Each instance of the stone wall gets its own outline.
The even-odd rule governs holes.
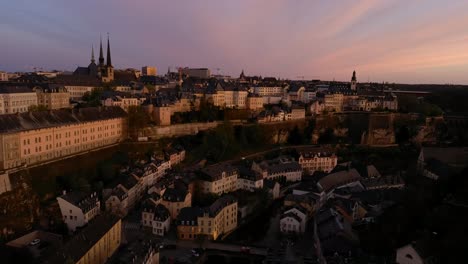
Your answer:
[[[212,129],[223,123],[221,122],[211,122],[209,123],[199,123],[179,124],[167,126],[161,126],[146,128],[143,131],[143,135],[141,135],[145,137],[149,137],[152,139],[158,139],[168,137],[173,137],[189,135],[194,135],[201,131]]]

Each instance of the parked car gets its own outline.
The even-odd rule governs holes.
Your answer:
[[[35,239],[29,243],[30,246],[34,246],[40,244],[41,240],[39,239]]]

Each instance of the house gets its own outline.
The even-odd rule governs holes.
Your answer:
[[[56,197],[59,205],[63,220],[68,227],[69,231],[75,231],[76,229],[85,225],[95,217],[100,214],[100,202],[98,197],[96,193],[89,194],[81,192],[69,192],[68,194],[65,190],[62,196]]]
[[[293,120],[304,119],[305,117],[305,108],[303,107],[297,106],[293,106],[290,113],[290,119],[288,120]]]
[[[285,211],[284,211],[280,219],[280,231],[283,233],[304,233],[306,228],[307,218],[306,210],[302,208],[298,207],[294,207]]]
[[[218,199],[212,204],[209,206],[204,208],[194,207],[184,208],[181,210],[180,217],[177,222],[178,224],[177,230],[179,239],[187,240],[192,240],[199,236],[204,236],[215,241],[220,236],[228,233],[234,230],[237,226],[238,206],[236,198],[230,195],[225,195]]]
[[[263,188],[263,175],[256,171],[254,171],[248,168],[243,166],[239,166],[238,169],[239,175],[237,181],[237,189],[241,190],[245,190],[253,192],[254,191]]]
[[[362,185],[368,190],[377,189],[400,188],[404,188],[405,184],[402,178],[397,174],[391,174],[385,176],[379,177],[367,178],[363,178],[361,181]]]
[[[164,152],[166,160],[168,160],[170,164],[171,167],[176,165],[182,162],[185,158],[185,150],[180,146],[175,146],[177,147],[172,147],[168,149]]]
[[[94,219],[83,229],[60,247],[50,252],[41,262],[47,264],[76,263],[80,264],[89,263],[103,264],[107,262],[120,246],[122,241],[121,231],[122,233],[121,219],[115,216],[107,214],[102,214]]]
[[[203,215],[203,209],[199,207],[186,207],[181,209],[179,216],[177,220],[177,233],[178,239],[185,240],[193,240],[197,237],[199,233],[198,228],[198,217]]]
[[[208,207],[204,208],[203,213],[198,219],[199,234],[204,235],[211,239],[216,240],[220,236],[228,233],[232,231],[237,227],[238,207],[237,199],[230,195],[225,195],[218,199],[212,204]]]
[[[278,179],[283,177],[289,182],[296,182],[302,180],[302,167],[295,161],[288,159],[284,157],[281,157],[276,159],[259,163],[253,162],[251,169],[260,173],[267,179]]]
[[[303,170],[307,171],[311,175],[316,171],[321,171],[329,173],[337,164],[338,158],[334,152],[324,150],[320,149],[313,149],[315,150],[304,151],[300,151],[298,161]]]
[[[142,215],[142,219],[141,221],[143,226],[146,227],[151,228],[153,234],[160,236],[163,236],[169,231],[171,219],[169,210],[161,204],[155,204],[151,201],[145,201],[143,208]]]
[[[177,219],[177,217],[181,209],[185,207],[190,207],[192,203],[192,196],[190,192],[187,191],[189,190],[183,189],[168,188],[163,192],[162,197],[161,204],[167,208],[169,212],[172,219]]]
[[[280,190],[281,186],[280,185],[277,181],[273,180],[264,179],[263,182],[264,187],[267,189],[273,200],[279,199],[281,194]]]
[[[237,190],[238,186],[237,179],[238,181],[238,169],[228,164],[216,164],[205,168],[201,170],[200,175],[202,179],[202,192],[207,193],[211,193],[219,195],[226,193],[232,192]]]
[[[135,203],[141,199],[144,193],[145,188],[142,179],[137,176],[133,174],[128,175],[123,175],[123,179],[112,189],[103,189],[103,197],[105,197],[106,210],[114,214],[118,215],[122,217],[126,215],[135,205]]]
[[[352,168],[352,169],[343,170],[336,172],[330,174],[319,180],[317,184],[320,190],[327,192],[327,193],[339,187],[349,186],[356,185],[361,185],[359,181],[361,180],[361,176],[356,169]]]
[[[307,215],[312,216],[316,209],[320,205],[320,201],[321,197],[319,195],[312,193],[308,193],[306,194],[289,194],[285,197],[284,204],[285,207],[298,207],[302,208],[304,213],[309,214]]]
[[[358,242],[358,238],[351,227],[351,223],[345,218],[333,209],[331,208],[324,208],[315,215],[318,233],[318,237],[324,255],[345,254],[349,254],[357,250]]]

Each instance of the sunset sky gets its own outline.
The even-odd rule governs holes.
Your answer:
[[[351,1],[337,0],[315,1],[309,0],[287,1],[266,0],[262,1],[246,0],[227,1],[213,0],[168,1],[150,0],[81,0],[77,1],[59,0],[3,0],[0,9],[0,70],[13,71],[31,71],[33,67],[41,67],[45,70],[73,70],[78,65],[86,67],[89,63],[92,44],[97,54],[100,33],[104,37],[110,32],[113,65],[117,68],[140,68],[144,65],[155,65],[160,73],[166,72],[169,66],[208,67],[215,73],[237,76],[243,68],[247,75],[257,75],[296,79],[301,76],[326,80],[350,80],[353,69],[357,71],[358,81],[417,83],[453,83],[468,84],[468,0],[412,0],[408,1],[392,0],[357,0]]]

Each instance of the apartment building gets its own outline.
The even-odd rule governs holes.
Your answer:
[[[204,235],[211,239],[216,240],[220,235],[228,233],[235,229],[237,226],[237,212],[238,206],[236,198],[230,195],[226,195],[216,200],[210,207],[205,208],[202,215],[198,217],[199,234]]]
[[[81,227],[85,225],[95,217],[100,214],[100,202],[98,197],[96,193],[87,194],[79,191],[67,193],[66,194],[66,190],[62,196],[56,197],[59,205],[63,220],[67,226],[70,231],[74,232],[76,228]]]
[[[334,152],[321,150],[317,149],[318,150],[300,152],[298,161],[303,170],[309,172],[307,173],[312,174],[316,171],[322,171],[328,173],[337,165],[338,158]]]
[[[302,177],[302,169],[300,165],[296,161],[284,158],[285,157],[281,157],[273,160],[265,161],[259,163],[253,162],[251,169],[265,175],[264,179],[278,179],[284,177],[286,181],[290,182],[294,182],[301,181]]]
[[[140,200],[143,196],[145,189],[142,179],[133,174],[126,175],[114,188],[110,189],[103,189],[103,197],[105,201],[106,211],[110,212],[121,217],[126,216],[130,210],[134,207],[136,202]]]
[[[149,188],[157,183],[159,179],[160,179],[165,175],[167,170],[171,168],[170,161],[159,159],[152,159],[151,162],[144,165],[140,168],[132,169],[132,173],[141,178],[144,188]]]
[[[190,77],[194,77],[203,79],[207,79],[211,77],[211,73],[209,69],[205,68],[189,68],[185,67],[187,68],[181,68],[180,71],[182,74],[187,75]]]
[[[157,68],[153,66],[143,66],[141,72],[142,75],[145,76],[156,76],[157,74]]]
[[[47,107],[47,109],[52,110],[64,108],[70,108],[70,95],[66,88],[56,86],[58,87],[51,87],[47,88],[35,87],[33,90],[36,92],[37,96],[38,105],[41,105]]]
[[[108,214],[104,214],[97,217],[93,220],[77,234],[62,246],[58,248],[43,260],[42,263],[51,264],[66,263],[87,264],[91,263],[96,264],[103,264],[107,262],[120,246],[122,241],[122,226],[120,218]]]
[[[255,110],[253,111],[262,110],[263,108],[263,103],[264,103],[263,99],[260,95],[251,93],[249,93],[246,100],[246,108],[250,110]]]
[[[280,231],[283,233],[304,233],[306,228],[307,218],[306,210],[302,208],[294,207],[283,212],[283,213],[280,219]]]
[[[133,106],[139,106],[141,103],[140,99],[135,97],[128,97],[116,95],[117,96],[111,96],[105,99],[101,100],[102,105],[105,106],[116,106],[120,107],[127,112],[128,112],[129,108]]]
[[[246,89],[242,87],[235,87],[229,86],[225,88],[224,89],[224,93],[225,107],[228,108],[233,108],[244,109],[246,108],[246,104],[248,93],[247,89]]]
[[[202,191],[206,193],[211,193],[219,195],[226,193],[232,192],[237,190],[238,186],[237,180],[238,178],[238,172],[236,168],[228,164],[217,164],[205,168],[201,170],[202,184]]]
[[[237,180],[237,189],[250,191],[252,192],[256,190],[264,188],[263,187],[263,175],[260,173],[249,168],[242,166],[238,168],[238,172],[239,174]]]
[[[210,239],[216,240],[220,236],[234,230],[237,226],[238,205],[236,198],[230,195],[226,195],[218,199],[210,206],[203,208],[195,207],[183,208],[180,214],[180,217],[177,222],[178,224],[177,230],[179,239],[186,240],[192,240],[201,235],[208,237]]]
[[[0,169],[4,170],[26,165],[37,164],[67,157],[93,150],[110,146],[118,143],[126,137],[126,113],[120,107],[91,107],[93,108],[65,109],[14,114],[0,115]]]
[[[165,159],[169,161],[170,167],[174,166],[182,162],[185,158],[186,151],[180,146],[174,146],[176,147],[171,147],[169,148],[164,151]]]
[[[143,226],[151,229],[154,235],[163,236],[169,232],[171,219],[169,210],[161,204],[155,204],[149,201],[144,204],[142,214],[142,218],[141,223]]]
[[[0,114],[4,114],[23,113],[28,111],[31,106],[38,106],[38,101],[36,93],[31,89],[25,86],[20,86],[16,87],[12,86],[7,86],[3,87],[0,87]]]
[[[67,84],[69,85],[64,85],[64,88],[68,91],[70,95],[70,99],[73,100],[78,101],[82,100],[83,96],[88,93],[90,93],[97,87],[90,85],[85,85],[71,84]]]
[[[335,93],[333,94],[326,94],[324,98],[325,110],[330,111],[338,112],[342,112],[343,110],[343,105],[344,95],[340,93]]]
[[[203,215],[203,208],[197,207],[186,207],[181,209],[180,213],[177,220],[177,235],[179,239],[184,240],[194,240],[199,234],[198,221],[198,217]]]
[[[192,197],[191,193],[184,189],[166,188],[162,194],[161,204],[167,208],[169,212],[172,219],[177,219],[179,213],[182,208],[186,207],[190,207],[192,203]]]
[[[305,117],[305,108],[303,107],[298,106],[294,106],[293,108],[292,106],[291,112],[289,114],[289,118],[286,118],[286,120],[293,120],[304,119]]]

